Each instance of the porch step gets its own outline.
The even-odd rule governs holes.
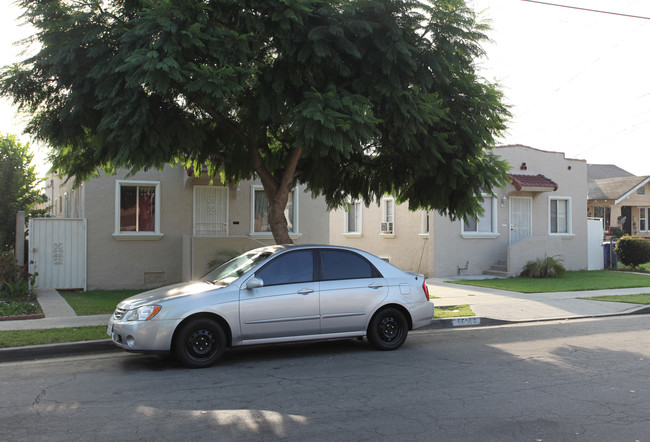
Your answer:
[[[494,265],[492,265],[490,269],[483,272],[484,275],[496,276],[506,278],[511,276],[507,270],[507,261],[499,261]]]

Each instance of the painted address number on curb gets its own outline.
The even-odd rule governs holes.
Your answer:
[[[466,318],[456,318],[452,320],[453,327],[469,326],[473,326],[480,325],[481,321],[481,318],[477,317],[470,317]]]

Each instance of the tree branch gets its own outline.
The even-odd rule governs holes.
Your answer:
[[[222,114],[212,107],[201,102],[203,101],[192,96],[183,94],[188,100],[204,111],[212,118],[217,122],[225,125],[230,127],[233,132],[241,142],[245,145],[249,145],[249,139],[243,132],[239,126],[233,121]]]

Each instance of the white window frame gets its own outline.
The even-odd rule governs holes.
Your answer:
[[[493,239],[499,237],[498,226],[497,198],[488,194],[482,194],[484,204],[489,201],[489,206],[491,210],[490,231],[465,231],[465,221],[461,219],[460,221],[461,229],[461,237],[468,239]],[[477,227],[479,223],[480,219],[477,219]]]
[[[421,223],[420,236],[427,237],[429,237],[432,219],[432,212],[430,211],[422,211],[421,214]]]
[[[195,185],[193,188],[193,207],[192,230],[193,236],[200,237],[229,237],[229,197],[228,188],[220,186]],[[211,235],[203,233],[202,235],[198,233],[206,229],[197,229],[197,221],[199,205],[199,201],[197,199],[197,193],[199,189],[210,189],[216,192],[221,192],[225,198],[225,206],[224,210],[225,214],[225,218],[223,234],[215,234]]]
[[[362,208],[362,204],[360,200],[349,201],[349,208],[346,210],[344,210],[344,235],[350,237],[358,237],[362,236],[362,215],[363,211]],[[350,209],[353,205],[355,208],[355,212],[356,216],[355,221],[355,230],[350,230],[349,219]]]
[[[393,227],[391,232],[380,232],[380,236],[384,237],[391,238],[395,237],[395,209],[396,205],[395,202],[395,198],[391,196],[387,196],[381,198],[381,223],[392,223]],[[387,204],[390,202],[390,205]]]
[[[572,198],[570,197],[548,196],[548,234],[551,236],[574,236],[572,228]],[[553,201],[562,201],[566,202],[566,232],[552,232],[553,228],[552,211],[551,209]],[[559,230],[559,226],[555,227]]]
[[[648,220],[649,222],[648,216],[650,213],[650,207],[639,207],[639,232],[650,232],[650,226],[648,226]],[[645,223],[645,229],[641,229],[641,225],[642,219]]]
[[[255,232],[255,193],[260,190],[264,191],[263,186],[255,184],[251,186],[250,213],[250,230],[249,237],[257,239],[272,239],[272,232]],[[299,185],[296,185],[293,189],[293,205],[294,211],[293,230],[289,231],[289,235],[291,239],[300,238],[302,235],[299,229]]]
[[[161,187],[159,181],[142,181],[120,180],[115,180],[115,229],[112,236],[117,240],[157,240],[163,237],[160,224],[161,203]],[[123,186],[136,187],[140,186],[155,187],[155,231],[151,232],[126,232],[120,231],[121,187]]]

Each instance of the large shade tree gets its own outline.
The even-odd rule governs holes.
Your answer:
[[[419,1],[395,0],[21,0],[26,19],[37,29],[35,55],[1,71],[0,94],[11,98],[32,117],[26,131],[53,146],[53,168],[82,180],[99,170],[126,167],[136,171],[172,163],[206,167],[209,173],[227,183],[259,176],[269,202],[269,221],[276,243],[291,243],[284,214],[289,192],[299,182],[315,195],[324,195],[330,208],[342,205],[351,197],[369,203],[388,193],[413,208],[435,209],[454,218],[480,213],[480,194],[503,183],[505,166],[489,151],[508,114],[498,88],[480,78],[475,69],[486,29],[462,0]]]

